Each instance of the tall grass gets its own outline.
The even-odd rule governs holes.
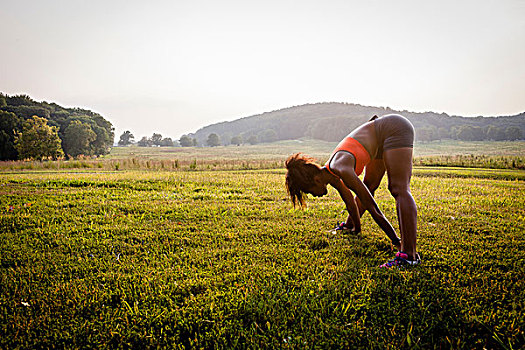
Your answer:
[[[448,155],[430,156],[416,157],[414,160],[414,165],[421,166],[457,167],[481,168],[504,169],[518,169],[525,170],[525,156],[498,156],[476,155],[470,154],[468,155]]]
[[[83,157],[79,159],[64,161],[46,161],[40,162],[34,161],[0,162],[0,171],[48,170],[75,169],[99,171],[138,170],[174,171],[199,170],[241,170],[282,168],[284,161],[289,154],[296,152],[305,152],[317,158],[320,163],[326,161],[335,143],[307,140],[303,141],[285,141],[279,143],[237,147],[237,146],[196,148],[161,148],[117,147],[107,156],[99,158],[91,158]],[[500,150],[502,154],[497,154],[494,147],[503,147],[498,143],[494,142],[480,143],[461,143],[443,142],[445,143],[417,144],[415,151],[414,166],[464,167],[525,170],[524,142],[507,143],[505,147]],[[452,152],[472,152],[470,153],[439,153],[443,151]]]

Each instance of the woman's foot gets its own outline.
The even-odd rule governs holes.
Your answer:
[[[419,254],[416,253],[416,255],[415,259],[411,259],[406,253],[402,252],[397,252],[394,259],[380,266],[380,268],[391,268],[396,267],[400,268],[401,267],[414,266],[420,264],[421,260]]]
[[[349,226],[344,222],[340,222],[342,223],[338,223],[335,228],[331,231],[333,235],[334,234],[340,233],[344,234],[351,233],[355,233],[355,231],[354,227]]]

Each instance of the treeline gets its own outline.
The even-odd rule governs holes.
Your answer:
[[[187,142],[181,139],[179,142],[168,137],[163,137],[160,133],[155,133],[150,137],[145,136],[141,138],[138,142],[135,142],[135,138],[133,134],[128,130],[123,133],[120,137],[118,144],[120,146],[127,146],[135,144],[140,147],[170,147],[179,146],[181,140],[183,142]],[[188,140],[189,144],[184,146],[196,146],[195,139]]]
[[[214,133],[209,134],[205,143],[203,144],[199,144],[196,138],[190,137],[188,135],[184,135],[178,140],[173,140],[169,137],[163,138],[161,134],[155,133],[150,137],[144,136],[137,142],[136,142],[133,134],[129,131],[125,131],[120,137],[118,144],[120,146],[124,146],[135,145],[139,147],[192,147],[205,146],[214,147],[224,144],[220,137]],[[239,146],[246,143],[253,144],[259,143],[257,137],[253,136],[245,140],[240,136],[233,136],[225,145],[231,144]]]
[[[168,137],[163,138],[161,134],[155,133],[150,137],[144,136],[137,142],[135,142],[135,136],[129,131],[125,131],[120,137],[118,144],[120,146],[136,145],[140,147],[186,147],[207,146],[211,147],[220,146],[222,142],[219,136],[212,132],[207,138],[205,144],[199,144],[196,138],[189,137],[188,135],[184,135],[178,140],[173,140]],[[258,143],[257,137],[251,137],[245,141],[239,136],[230,138],[229,143],[239,146],[246,142],[252,144]]]
[[[161,147],[172,147],[177,145],[175,140],[174,142],[170,137],[163,138],[161,134],[157,133],[153,133],[152,137],[143,136],[136,144],[140,147],[150,147],[154,146]],[[133,134],[129,131],[125,131],[120,137],[118,144],[120,146],[126,146],[130,145],[135,144],[135,138]]]
[[[183,137],[195,139],[198,145],[208,145],[209,136],[216,133],[222,145],[244,143],[271,142],[281,140],[305,138],[310,138],[328,141],[338,141],[348,134],[354,128],[367,121],[373,116],[394,113],[401,114],[408,118],[415,126],[417,140],[423,142],[445,139],[453,139],[471,141],[494,140],[498,141],[523,139],[525,135],[525,112],[515,116],[469,118],[431,112],[419,113],[393,110],[389,108],[361,106],[356,104],[338,103],[319,103],[292,107],[265,113],[228,122],[223,122],[204,127],[193,134],[188,134]]]
[[[10,96],[0,92],[0,160],[35,159],[39,160],[46,159],[56,159],[62,157],[97,156],[109,153],[114,139],[114,129],[111,123],[100,115],[89,110],[78,108],[64,108],[55,103],[38,102],[26,95],[20,95]]]

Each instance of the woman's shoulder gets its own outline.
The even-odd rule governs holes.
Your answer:
[[[337,151],[326,165],[326,168],[333,174],[341,178],[342,173],[346,171],[354,171],[355,165],[356,160],[354,155],[348,151],[340,150],[342,151]]]

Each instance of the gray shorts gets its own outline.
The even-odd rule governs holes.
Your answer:
[[[383,153],[384,150],[408,147],[413,148],[415,133],[414,128],[411,122],[403,116],[394,114],[386,115],[374,120],[375,131],[378,142],[378,150],[375,158],[382,159]]]

